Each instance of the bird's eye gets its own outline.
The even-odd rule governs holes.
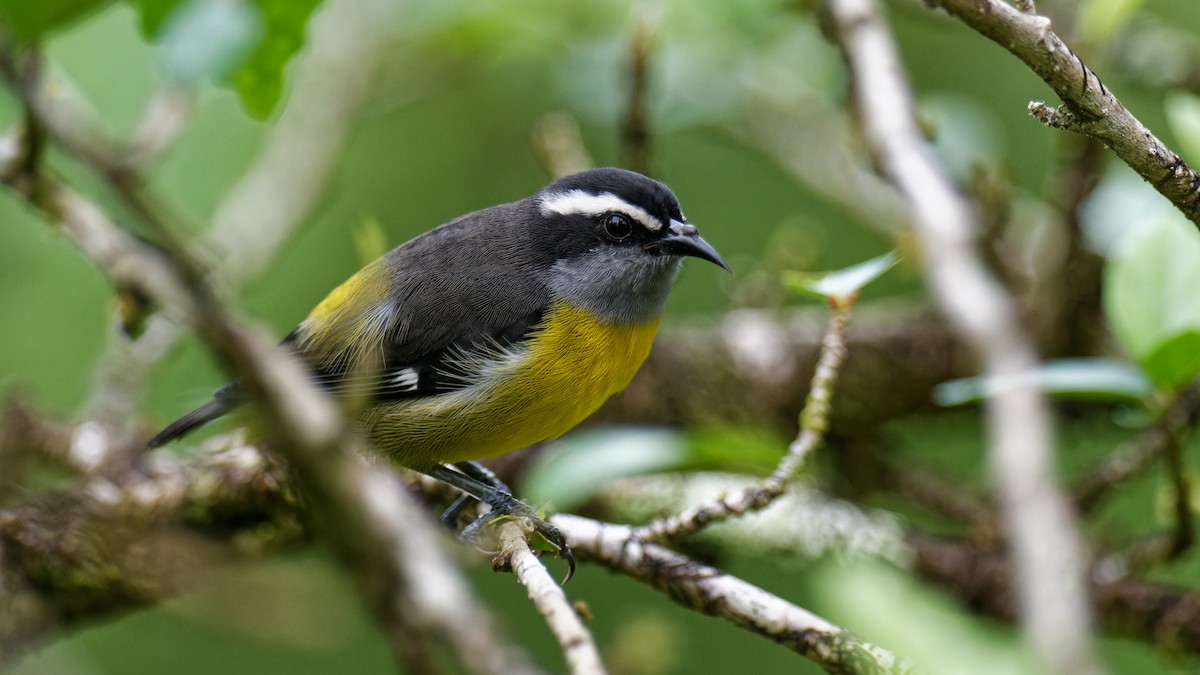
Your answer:
[[[602,216],[602,223],[606,234],[614,240],[620,241],[628,237],[632,232],[632,225],[629,219],[624,215],[617,213],[610,213]]]

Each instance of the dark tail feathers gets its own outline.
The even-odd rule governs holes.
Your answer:
[[[218,396],[202,406],[186,414],[170,424],[148,442],[148,449],[156,448],[180,437],[207,423],[224,415],[234,408],[238,404],[225,398]]]

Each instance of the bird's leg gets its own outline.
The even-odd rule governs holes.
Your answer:
[[[512,490],[499,478],[497,474],[478,462],[474,461],[455,462],[454,467],[458,469],[463,473],[470,477],[504,492],[511,494]]]
[[[462,512],[472,503],[478,500],[471,496],[466,494],[461,494],[455,500],[441,515],[439,519],[444,525],[452,530],[456,530],[457,521]]]
[[[422,472],[454,487],[488,505],[491,511],[468,526],[463,532],[464,536],[469,536],[489,521],[499,517],[518,517],[528,519],[543,538],[558,549],[558,556],[568,562],[568,572],[563,584],[573,576],[575,568],[575,559],[560,530],[539,517],[533,508],[512,496],[511,491],[489,470],[473,462],[463,462],[455,465],[459,472],[442,464]],[[448,511],[455,510],[461,511],[460,499],[453,504]],[[447,514],[443,514],[444,522]]]
[[[456,462],[453,466],[467,476],[511,495],[512,491],[493,471],[475,461]],[[461,513],[473,502],[479,500],[468,494],[462,494],[441,514],[440,519],[442,523],[453,530]]]

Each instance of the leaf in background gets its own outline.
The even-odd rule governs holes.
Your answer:
[[[587,501],[605,484],[618,478],[678,468],[688,460],[687,444],[682,433],[674,429],[647,427],[617,427],[582,431],[571,435],[556,443],[552,451],[542,456],[530,469],[522,486],[522,494],[535,503],[550,502],[559,510],[568,510]]]
[[[1169,126],[1184,159],[1194,166],[1200,161],[1200,97],[1182,90],[1167,91],[1164,101],[1164,108]]]
[[[1046,362],[1032,376],[1040,390],[1050,395],[1075,400],[1094,400],[1139,403],[1151,394],[1153,388],[1143,371],[1125,362],[1104,358],[1063,359]],[[1004,387],[1006,382],[980,376],[953,380],[938,385],[933,392],[934,402],[942,406],[953,406],[976,402]]]
[[[1105,171],[1099,183],[1082,204],[1081,213],[1085,245],[1091,250],[1107,258],[1117,244],[1137,228],[1151,226],[1160,216],[1155,214],[1174,214],[1174,208],[1148,183],[1126,165],[1122,163],[1113,163]]]
[[[1143,357],[1142,362],[1147,372],[1162,374],[1161,381],[1165,384],[1177,387],[1183,385],[1200,371],[1200,329],[1187,329],[1163,340],[1150,352]]]
[[[1115,334],[1132,357],[1137,360],[1157,384],[1175,388],[1192,378],[1200,368],[1200,237],[1191,224],[1179,217],[1161,218],[1150,227],[1140,228],[1120,242],[1109,259],[1104,278],[1104,305],[1106,314]]]
[[[898,263],[899,257],[894,250],[866,261],[837,271],[822,273],[811,273],[789,272],[784,275],[784,283],[794,290],[824,297],[839,305],[853,303],[862,288],[879,277]]]
[[[920,119],[933,130],[933,147],[938,156],[955,177],[965,184],[969,184],[973,173],[979,166],[995,166],[1003,163],[1006,145],[1003,133],[1004,125],[992,108],[975,98],[942,92],[922,96],[919,102]]]
[[[143,35],[150,39],[158,35],[167,18],[175,8],[185,3],[187,0],[128,0],[129,4],[137,9],[140,17],[140,25]]]
[[[265,34],[251,55],[233,75],[233,84],[248,112],[256,118],[264,119],[270,115],[280,100],[284,91],[285,69],[290,59],[304,44],[308,19],[321,0],[255,0],[254,4],[258,7],[265,21]]]
[[[208,45],[207,69],[202,69],[202,54],[193,54],[202,46],[185,43],[170,49],[182,52],[172,57],[194,67],[182,71],[184,75],[203,70],[198,76],[213,75],[221,83],[235,89],[248,113],[259,120],[272,114],[283,94],[286,65],[305,42],[307,21],[321,0],[254,0],[246,2],[225,2],[221,0],[129,0],[140,10],[142,30],[150,38],[159,43],[205,34],[217,44]],[[194,24],[177,36],[170,33],[181,14]],[[219,21],[231,21],[222,33],[211,33]],[[180,73],[180,63],[167,64],[168,73]],[[198,77],[186,77],[180,80],[191,84]],[[253,28],[252,34],[247,35],[247,28]]]
[[[808,572],[817,605],[860,634],[868,636],[920,666],[919,672],[935,675],[1028,675],[1042,673],[1014,633],[995,630],[989,623],[893,566],[873,561],[860,559],[852,561],[840,560]]]
[[[225,2],[210,0],[190,0],[171,12],[162,25],[157,44],[159,58],[168,78],[176,83],[193,86],[207,78],[219,78],[226,75],[244,61],[251,48],[261,37],[261,18],[253,7],[247,3]]]
[[[743,473],[767,474],[778,464],[786,449],[788,440],[774,430],[748,425],[735,425],[723,424],[703,426],[685,431],[688,451],[688,469],[699,470],[733,471]]]
[[[112,0],[0,0],[0,20],[9,26],[18,38],[28,40],[37,39],[57,29],[65,27],[74,21],[109,4]]]
[[[1144,4],[1146,0],[1087,0],[1079,7],[1079,32],[1083,40],[1092,45],[1101,44],[1108,40],[1116,30],[1127,22],[1131,14],[1137,11]]]

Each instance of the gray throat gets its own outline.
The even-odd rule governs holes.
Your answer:
[[[595,314],[602,320],[624,324],[649,322],[657,318],[662,312],[668,295],[682,265],[682,258],[675,256],[651,257],[638,247],[616,250],[601,247],[580,256],[557,261],[550,270],[548,284],[554,297],[565,299]]]

